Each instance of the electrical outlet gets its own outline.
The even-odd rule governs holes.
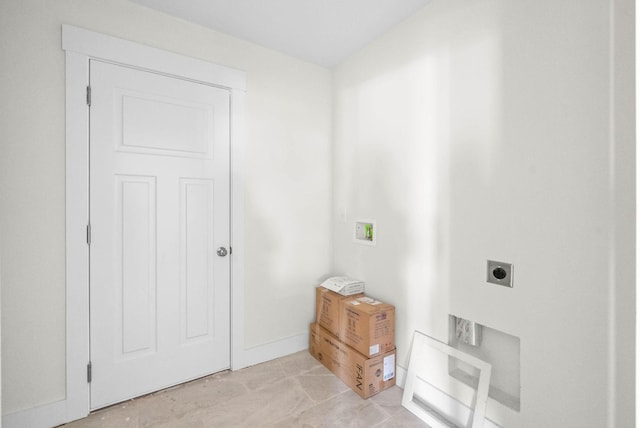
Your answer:
[[[481,332],[480,325],[475,322],[460,318],[456,317],[455,320],[455,335],[458,340],[463,342],[472,346],[479,346],[481,339]]]
[[[513,265],[509,263],[487,260],[487,277],[486,282],[511,288],[513,287]]]

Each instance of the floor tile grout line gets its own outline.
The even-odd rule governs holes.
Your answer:
[[[309,399],[311,401],[314,403],[314,407],[318,402],[318,401],[313,399],[309,394],[305,388],[304,388],[299,379],[299,376],[297,376],[296,379],[297,382],[300,386],[302,390],[306,395]]]

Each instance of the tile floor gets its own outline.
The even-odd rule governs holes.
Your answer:
[[[65,425],[69,428],[184,427],[194,428],[217,427],[377,427],[383,428],[400,427],[426,427],[424,423],[401,406],[402,390],[396,386],[366,400],[362,399],[305,351],[235,372],[226,371],[100,410],[81,420]]]

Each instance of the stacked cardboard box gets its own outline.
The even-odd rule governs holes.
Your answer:
[[[395,347],[394,342],[395,316],[395,308],[391,305],[372,299],[362,294],[348,296],[344,296],[319,286],[316,291],[316,322],[310,326],[310,354],[324,365],[363,398],[367,398],[395,385]]]
[[[346,299],[341,302],[339,339],[366,356],[372,356],[395,349],[395,307],[368,297],[364,296],[351,299]]]

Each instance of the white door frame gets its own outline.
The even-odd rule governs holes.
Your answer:
[[[88,154],[89,116],[86,99],[86,89],[89,82],[89,59],[96,59],[229,89],[231,98],[231,139],[230,143],[231,197],[231,246],[233,250],[230,275],[231,281],[231,368],[235,370],[245,366],[244,331],[244,274],[243,185],[242,174],[244,138],[243,127],[244,96],[246,85],[246,76],[244,72],[64,24],[62,30],[62,47],[66,52],[66,339],[66,417],[68,421],[85,417],[89,412],[89,385],[87,381],[87,366],[90,352],[89,317],[89,256],[86,233],[88,221],[89,193],[89,158]]]

